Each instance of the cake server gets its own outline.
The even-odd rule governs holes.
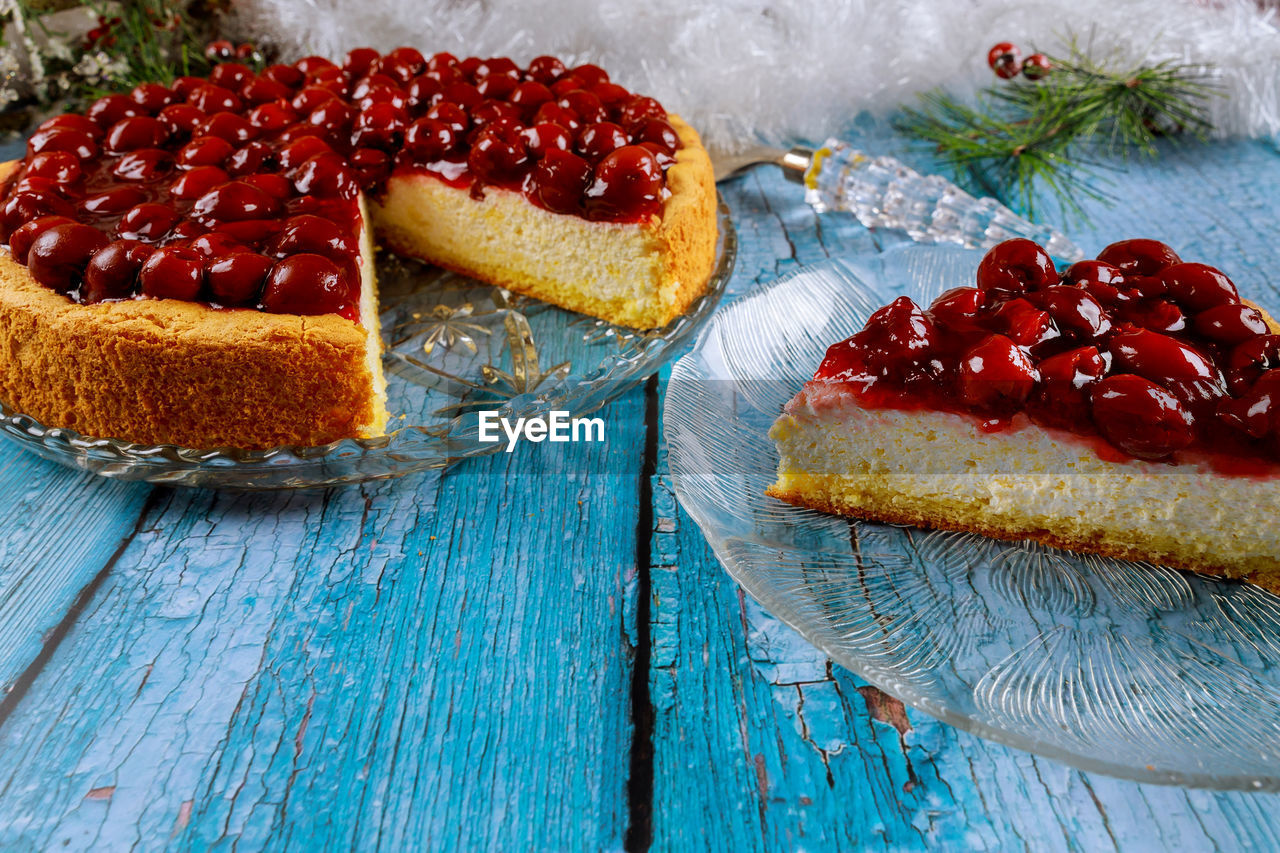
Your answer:
[[[871,156],[839,140],[831,139],[818,148],[796,147],[786,150],[758,145],[739,153],[711,152],[717,183],[762,163],[780,166],[787,178],[806,186],[805,200],[819,212],[848,211],[866,226],[904,230],[917,243],[955,243],[970,248],[987,248],[1010,238],[1023,237],[1043,245],[1052,257],[1070,262],[1083,257],[1083,251],[1057,229],[1028,221],[991,197],[978,199],[940,175],[923,175],[889,156]]]

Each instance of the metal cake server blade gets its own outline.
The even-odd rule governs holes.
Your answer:
[[[970,248],[988,248],[1007,239],[1022,237],[1038,242],[1056,259],[1070,263],[1084,256],[1083,251],[1057,229],[1029,221],[993,198],[976,198],[940,175],[922,175],[891,156],[871,156],[839,140],[830,139],[817,149],[796,146],[789,150],[759,145],[740,152],[711,151],[716,182],[724,181],[760,164],[779,165],[788,179],[806,186],[806,201],[820,212],[848,211],[866,226],[903,230],[915,241],[925,243],[955,243]]]

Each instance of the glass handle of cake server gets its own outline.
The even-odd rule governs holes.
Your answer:
[[[1083,257],[1083,251],[1058,230],[1026,220],[993,198],[976,198],[939,175],[922,175],[891,156],[872,156],[832,138],[808,158],[803,176],[807,201],[820,212],[835,210],[851,212],[866,226],[905,230],[918,243],[956,243],[971,248],[987,248],[1010,238],[1028,238],[1045,247],[1052,257],[1069,263]],[[794,150],[788,160],[796,161]]]

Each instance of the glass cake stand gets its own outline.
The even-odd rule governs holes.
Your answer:
[[[149,446],[81,435],[71,430],[48,427],[0,403],[0,434],[42,457],[108,477],[172,485],[249,489],[317,487],[396,477],[504,449],[505,443],[480,442],[477,411],[488,410],[513,421],[563,410],[569,418],[588,415],[644,380],[683,347],[711,316],[732,274],[736,253],[736,235],[723,199],[718,203],[716,263],[708,290],[686,313],[662,329],[640,332],[571,312],[451,273],[384,254],[378,258],[384,354],[392,432],[383,437],[341,441],[319,447],[283,447],[265,451]]]
[[[913,706],[960,728],[1085,769],[1140,781],[1229,789],[1280,790],[1280,598],[1253,586],[1161,567],[961,534],[851,520],[784,504],[763,494],[774,479],[778,458],[767,431],[786,401],[800,389],[830,344],[857,331],[873,310],[904,293],[925,301],[947,288],[970,283],[982,252],[946,247],[905,246],[872,259],[818,264],[723,308],[701,334],[693,351],[675,363],[663,411],[676,494],[734,580],[834,660]]]

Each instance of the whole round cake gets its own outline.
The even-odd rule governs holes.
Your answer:
[[[352,50],[340,64],[316,56],[255,71],[233,61],[217,65],[207,78],[185,77],[98,99],[85,112],[50,118],[31,135],[25,159],[0,168],[0,401],[48,425],[145,444],[262,449],[382,434],[386,420],[372,242],[575,311],[636,328],[663,327],[704,293],[715,260],[715,193],[710,161],[695,131],[655,100],[628,92],[594,64],[570,68],[554,57],[540,56],[523,69],[508,58],[464,58],[400,48],[384,55],[370,49]]]

